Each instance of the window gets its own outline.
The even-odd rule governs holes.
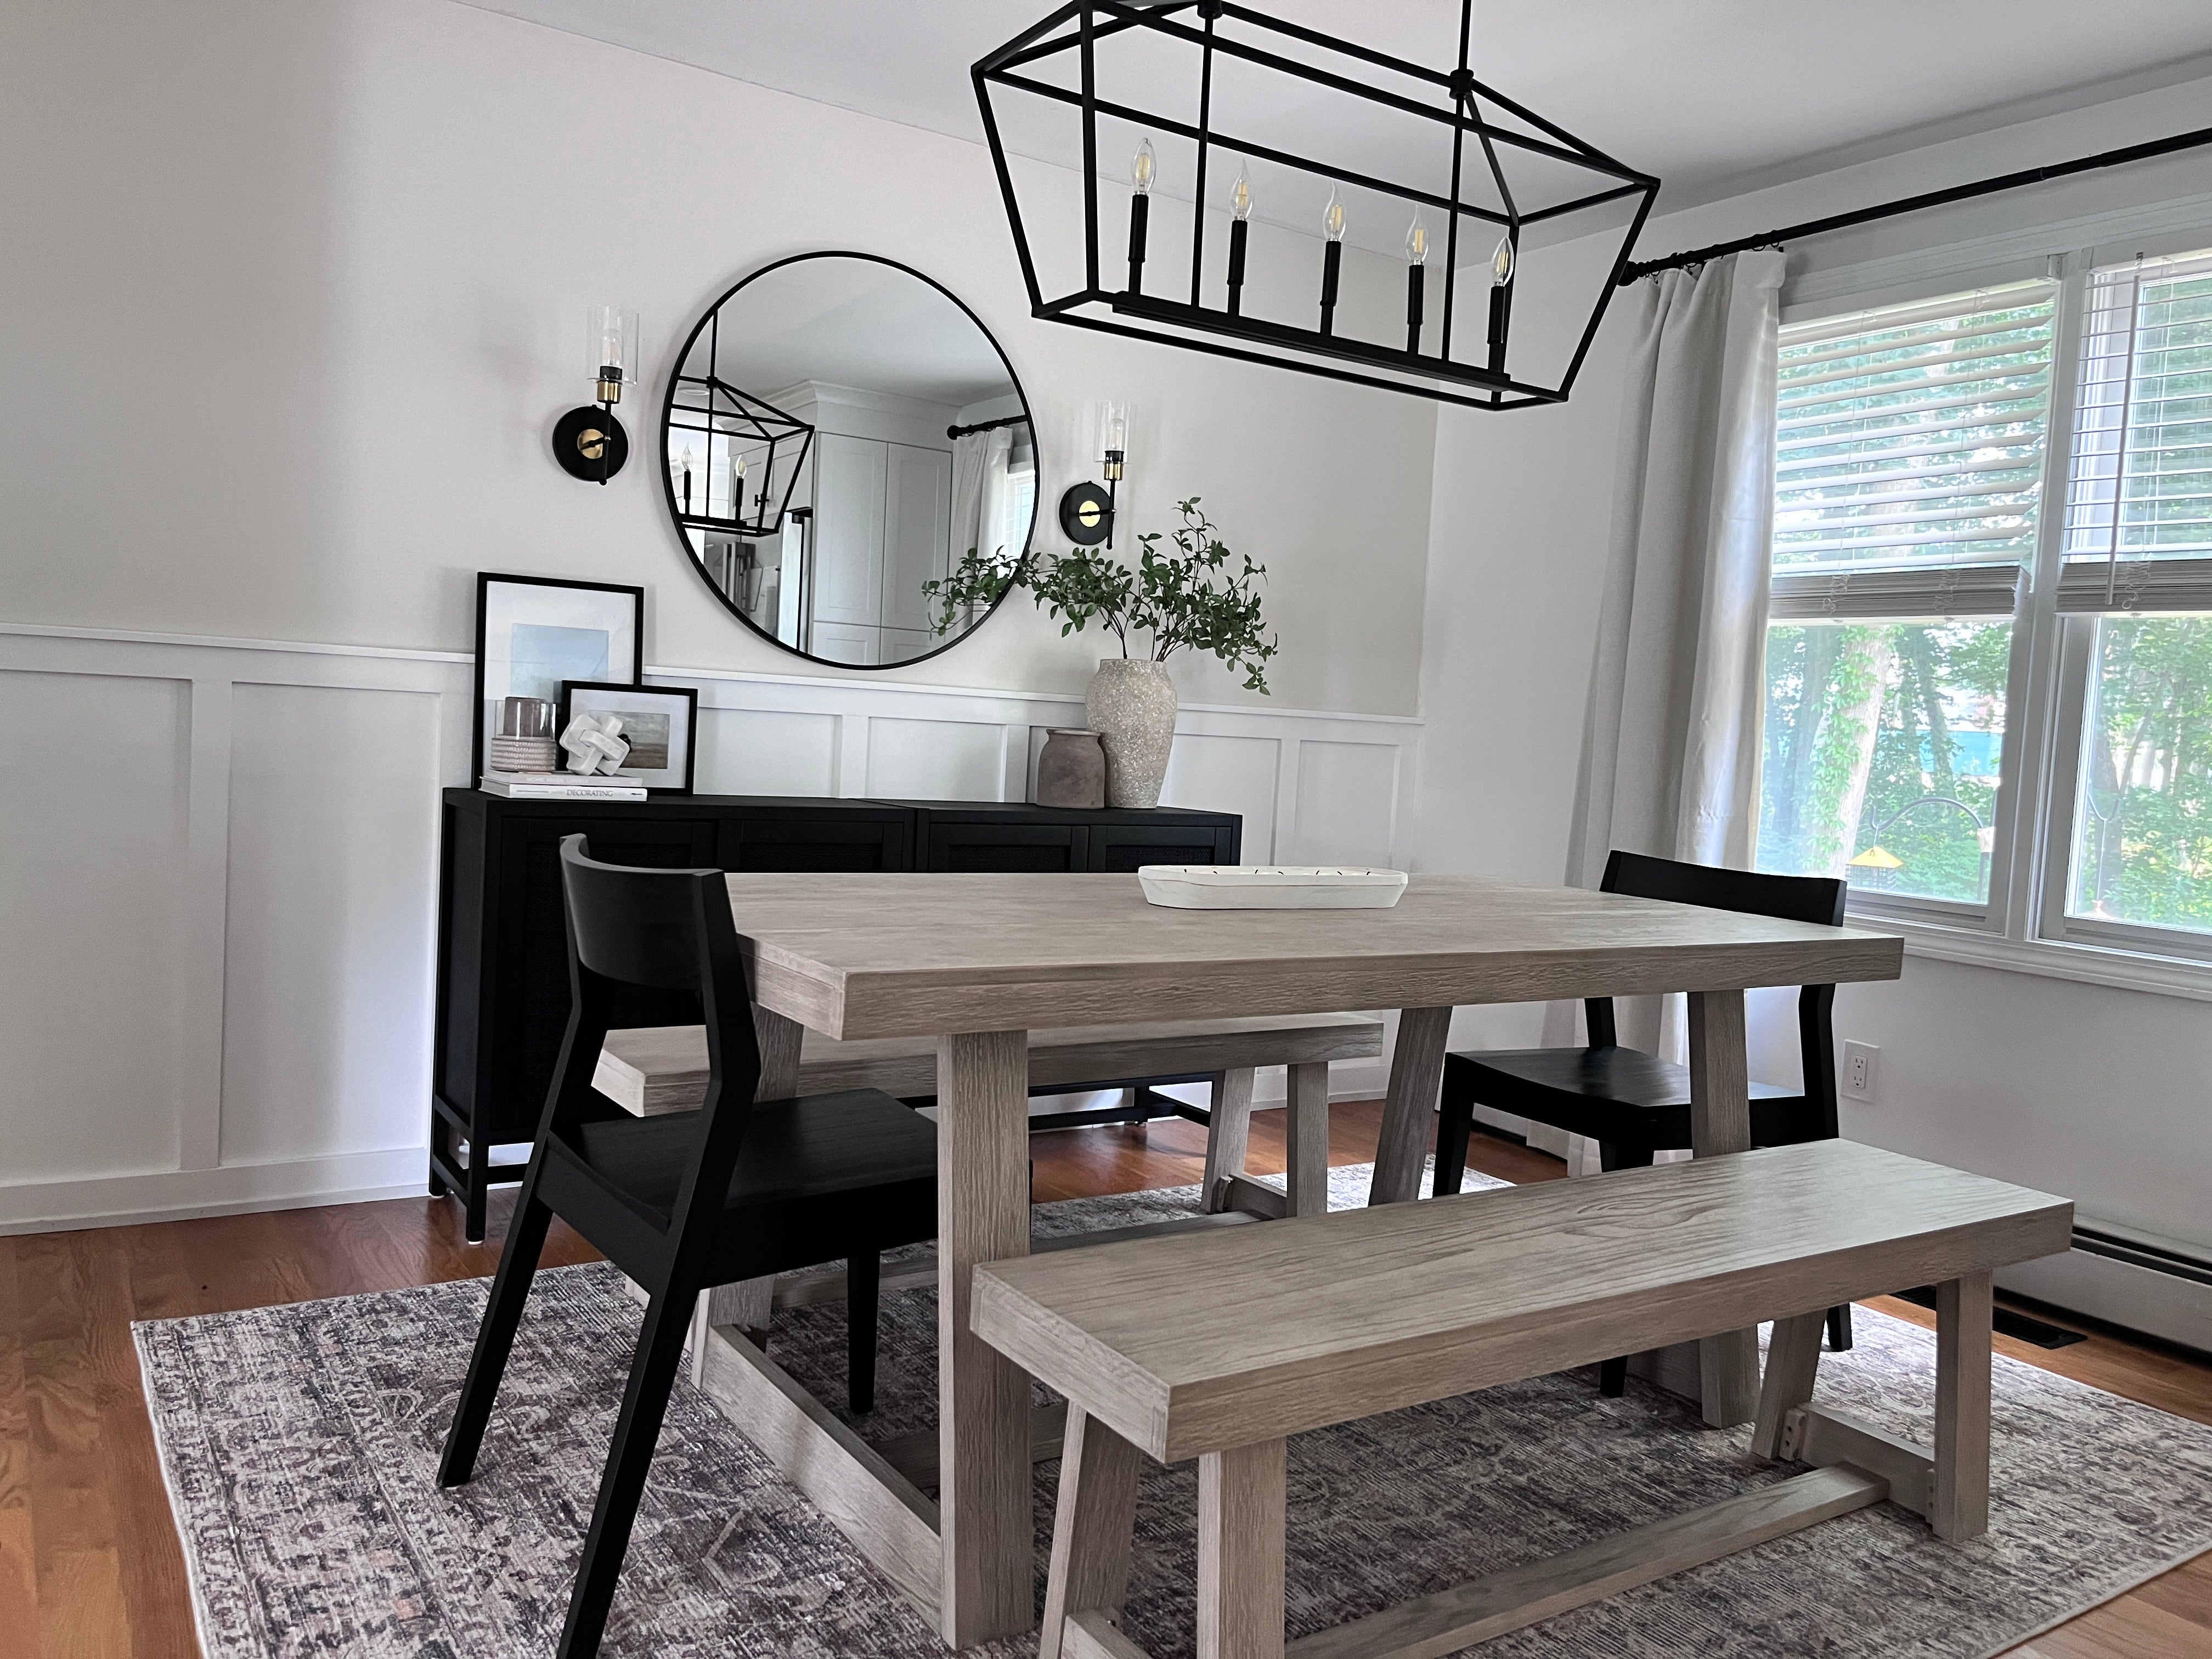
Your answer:
[[[2070,276],[1785,327],[1782,335],[1759,868],[1849,877],[1856,909],[2013,936],[2212,958],[2212,252],[2087,266]],[[2063,511],[2043,512],[2043,491],[2063,476]]]
[[[2212,930],[2212,257],[2136,262],[2095,271],[2088,283],[2063,564],[2056,598],[2068,635],[2068,670],[2083,682],[2063,735],[2073,790],[2061,930],[2094,938],[2100,928]]]
[[[1786,873],[1848,875],[1856,888],[1917,899],[1980,907],[1989,900],[2007,741],[2008,688],[2022,567],[2035,556],[2050,411],[2056,285],[2041,283],[1785,330],[1780,360],[1773,550],[1759,868]]]

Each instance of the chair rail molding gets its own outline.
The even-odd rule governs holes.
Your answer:
[[[26,781],[0,795],[0,823],[12,850],[0,883],[0,916],[22,948],[0,975],[0,1044],[11,1056],[9,1157],[0,1166],[0,1233],[410,1195],[424,1191],[441,787],[469,783],[471,663],[465,653],[204,637],[0,622],[0,714],[47,737]],[[648,665],[647,681],[699,690],[697,788],[709,793],[1017,801],[1027,799],[1047,730],[1085,720],[1078,696]],[[1251,861],[1400,864],[1412,823],[1423,723],[1416,717],[1198,703],[1182,708],[1163,803],[1240,812]]]

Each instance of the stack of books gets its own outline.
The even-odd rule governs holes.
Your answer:
[[[647,788],[635,778],[601,774],[581,774],[561,771],[545,772],[508,772],[489,770],[482,775],[480,787],[485,793],[517,799],[582,800],[642,800],[647,799]]]

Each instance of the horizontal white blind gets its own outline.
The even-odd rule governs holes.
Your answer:
[[[2024,570],[2016,562],[1897,570],[1844,570],[1775,574],[1769,613],[1776,620],[1817,621],[1861,618],[1917,619],[2011,616],[2016,609]]]
[[[2212,252],[2109,267],[2092,274],[2085,319],[2081,379],[2071,457],[2061,608],[2073,610],[2198,610],[2205,608],[2201,570],[2136,571],[2131,567],[2174,561],[2196,568],[2212,552]]]
[[[2109,561],[2103,559],[2069,560],[2063,568],[2057,592],[2057,609],[2068,612],[2212,611],[2212,558],[2162,557]]]
[[[1802,574],[2016,565],[2033,556],[2049,413],[2056,285],[2040,281],[1790,327],[1781,331],[1772,568],[1778,584]],[[1823,615],[1947,614],[1928,605],[1939,589],[1854,584],[1820,591]],[[1953,583],[1954,614],[1984,614],[2004,580],[1986,573]]]

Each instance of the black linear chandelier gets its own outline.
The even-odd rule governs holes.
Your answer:
[[[1566,400],[1660,184],[1627,167],[1476,80],[1469,69],[1473,0],[1462,0],[1458,66],[1448,71],[1416,64],[1221,0],[1073,0],[972,66],[972,76],[1035,317],[1480,408],[1509,409]],[[1553,385],[1513,372],[1512,314],[1523,228],[1613,203],[1632,203],[1629,222],[1565,368]],[[1082,286],[1048,300],[1042,289],[994,100],[1017,93],[1075,111],[1081,123],[1085,237]],[[1370,170],[1260,141],[1257,123],[1232,132],[1216,124],[1225,71],[1252,112],[1275,106],[1259,89],[1277,76],[1360,101],[1417,132],[1430,185],[1382,179]],[[1246,284],[1253,161],[1310,176],[1331,186],[1316,285],[1297,320],[1255,314]],[[1346,187],[1394,199],[1410,210],[1404,343],[1357,337],[1340,319]],[[1155,132],[1194,148],[1188,285],[1183,298],[1146,289],[1145,268],[1152,238],[1152,191],[1161,167],[1151,142]],[[1101,119],[1142,135],[1131,169],[1126,283],[1106,286],[1098,167]],[[1488,289],[1473,350],[1464,351],[1460,246],[1487,230],[1498,238],[1492,258],[1474,268]],[[1431,234],[1424,213],[1442,215],[1444,255],[1438,324],[1425,335]],[[1206,258],[1207,207],[1226,207],[1231,216],[1217,273]],[[1102,71],[1142,84],[1141,101],[1102,94]],[[1208,180],[1228,173],[1224,152],[1238,163],[1223,202],[1208,204]],[[1164,107],[1178,97],[1194,106],[1194,122]],[[1187,59],[1166,73],[1163,41]],[[1301,88],[1279,82],[1286,109]]]

